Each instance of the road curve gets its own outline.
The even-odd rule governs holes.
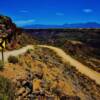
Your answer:
[[[78,71],[87,76],[93,80],[96,81],[97,84],[100,84],[100,73],[97,72],[91,69],[87,66],[81,63],[75,59],[71,57],[71,56],[67,54],[61,49],[56,47],[43,45],[38,45],[41,47],[49,48],[50,49],[54,51],[56,51],[54,52],[58,54],[57,55],[61,57],[64,62],[69,62],[70,64],[71,65],[77,69]]]
[[[4,61],[6,62],[7,61],[9,56],[12,55],[13,56],[17,56],[24,53],[29,49],[34,49],[32,45],[29,45],[27,46],[17,50],[9,51],[4,52]],[[2,57],[0,54],[0,59],[1,61]]]
[[[60,57],[61,57],[64,62],[69,62],[70,64],[71,65],[77,69],[78,71],[87,76],[93,80],[98,84],[100,85],[100,73],[97,72],[89,68],[88,66],[84,65],[70,56],[71,55],[66,54],[62,49],[56,47],[44,45],[37,45],[38,47],[42,47],[47,48],[52,50]],[[34,49],[34,46],[33,45],[29,45],[27,46],[22,48],[18,50],[8,51],[4,52],[4,57],[5,63],[10,55],[17,56],[23,53],[24,53],[29,49]],[[0,54],[0,61],[2,57],[1,56]]]

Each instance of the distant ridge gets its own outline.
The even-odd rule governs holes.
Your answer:
[[[41,25],[43,24],[30,25],[23,26],[23,28],[27,28],[30,29],[34,28],[39,29],[39,28],[43,29],[52,28],[100,28],[100,24],[95,22],[89,22],[87,23],[79,23],[71,24],[57,25]]]

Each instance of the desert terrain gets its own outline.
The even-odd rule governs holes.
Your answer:
[[[9,17],[5,16],[0,16],[0,37],[4,38],[6,42],[6,47],[4,50],[4,63],[2,60],[2,55],[0,55],[0,100],[99,100],[100,98],[100,54],[99,52],[100,48],[99,43],[100,45],[100,29],[26,29],[18,28],[12,21]]]

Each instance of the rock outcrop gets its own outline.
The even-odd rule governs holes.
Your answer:
[[[0,14],[0,37],[4,36],[5,37],[11,34],[14,34],[17,28],[16,27],[16,26],[9,17],[5,16],[1,16]]]

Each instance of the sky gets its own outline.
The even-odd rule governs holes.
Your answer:
[[[55,25],[60,25],[68,23],[81,23],[92,22],[96,22],[100,23],[100,0],[0,0],[0,13],[1,15],[5,15],[11,17],[13,21],[14,22],[19,26],[23,26],[27,25],[36,24]]]

